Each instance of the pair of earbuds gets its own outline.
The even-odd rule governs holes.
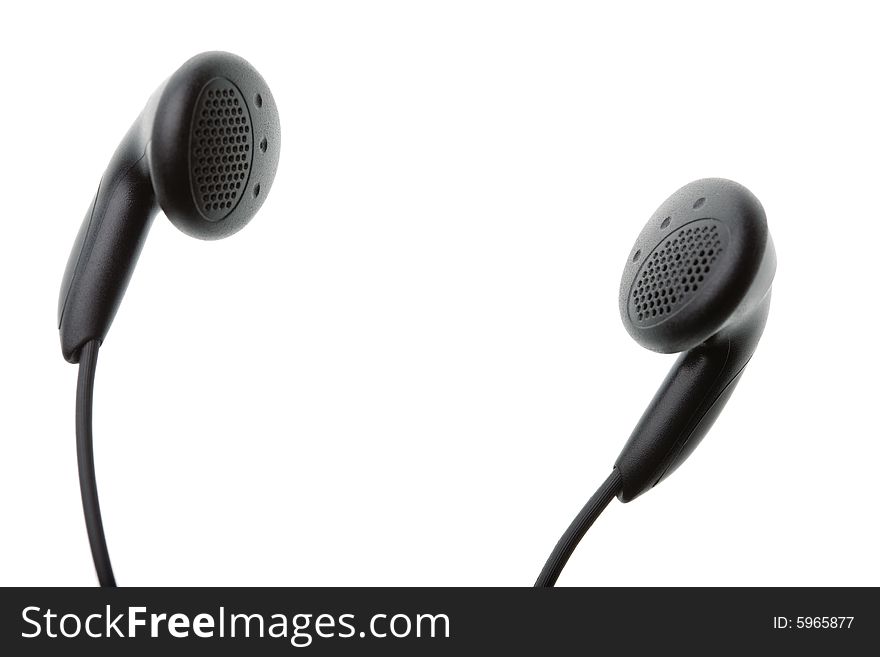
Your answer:
[[[190,59],[156,90],[112,157],[79,230],[64,273],[59,300],[58,319],[63,357],[79,366],[76,409],[77,452],[82,502],[95,567],[101,586],[115,586],[99,505],[93,455],[92,402],[97,355],[118,309],[153,220],[160,210],[182,231],[200,239],[220,239],[239,231],[257,213],[272,187],[280,151],[279,113],[267,83],[247,61],[229,53],[209,52]],[[559,540],[535,585],[552,586],[583,535],[614,497],[628,503],[667,477],[686,459],[710,428],[730,396],[757,345],[766,322],[777,260],[761,203],[744,187],[726,179],[704,179],[686,185],[665,201],[646,224],[627,258],[620,287],[620,313],[627,331],[641,345],[656,352],[681,354],[636,426],[608,477]]]

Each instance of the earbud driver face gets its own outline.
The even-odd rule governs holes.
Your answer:
[[[691,183],[674,194],[656,211],[637,239],[625,266],[620,287],[620,311],[625,328],[639,344],[655,351],[671,353],[687,350],[703,342],[722,328],[733,316],[744,302],[754,304],[764,297],[775,269],[775,258],[764,212],[759,202],[748,190],[734,182],[720,179],[707,179]]]
[[[160,207],[174,224],[187,234],[204,239],[217,239],[236,233],[256,214],[272,187],[280,151],[280,130],[278,114],[272,94],[262,77],[244,59],[225,53],[206,53],[190,60],[169,79],[161,92],[154,117],[149,152],[151,173]]]

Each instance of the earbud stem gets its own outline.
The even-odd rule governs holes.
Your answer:
[[[726,403],[757,346],[768,316],[770,296],[769,290],[764,299],[749,313],[705,342],[680,356],[636,426],[615,464],[623,483],[619,498],[622,502],[628,502],[650,489],[674,471],[691,453],[709,430]]]
[[[80,347],[90,340],[104,340],[126,289],[152,221],[158,210],[150,178],[146,152],[138,120],[119,146],[103,176],[94,200],[84,219],[70,255],[61,286],[58,314],[63,357],[72,364],[78,362]]]

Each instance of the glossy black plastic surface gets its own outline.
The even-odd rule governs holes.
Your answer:
[[[699,444],[725,405],[758,343],[768,317],[771,287],[777,260],[762,206],[750,192],[734,182],[718,179],[706,179],[687,185],[667,200],[650,220],[631,251],[621,285],[620,313],[629,333],[643,346],[665,353],[683,351],[643,415],[614,465],[624,482],[619,497],[624,503],[642,494],[673,472]],[[687,254],[686,262],[677,256]]]
[[[216,51],[193,57],[159,87],[114,153],[77,235],[62,281],[58,307],[58,318],[63,356],[70,362],[77,362],[80,347],[89,340],[104,340],[129,282],[153,218],[160,208],[181,231],[201,239],[219,239],[240,230],[257,212],[272,187],[280,150],[280,128],[277,109],[267,83],[242,57]]]

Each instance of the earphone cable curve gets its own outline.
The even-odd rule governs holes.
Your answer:
[[[105,537],[98,496],[94,462],[92,418],[94,381],[100,341],[92,340],[83,345],[80,354],[76,398],[76,441],[80,488],[87,531],[95,568],[101,587],[115,587],[116,585]]]
[[[553,587],[566,564],[586,532],[612,500],[622,489],[623,481],[616,467],[609,476],[588,501],[559,540],[547,561],[534,585],[536,587]]]

